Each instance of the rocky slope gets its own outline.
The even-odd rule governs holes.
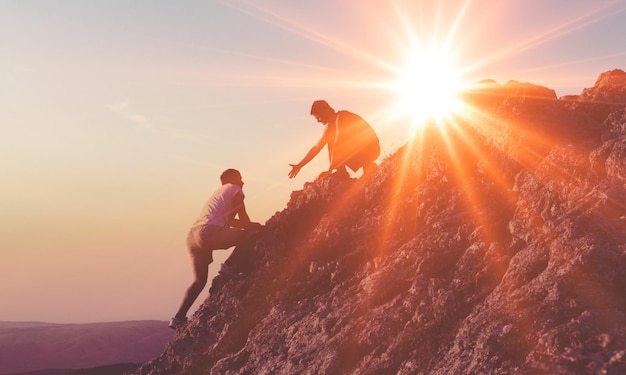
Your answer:
[[[552,89],[513,81],[502,86],[490,80],[464,97],[471,108],[462,116],[441,126],[430,124],[411,142],[383,162],[374,176],[357,180],[318,179],[293,194],[286,208],[270,219],[263,234],[249,250],[256,256],[245,280],[237,281],[220,276],[213,280],[210,295],[188,325],[179,331],[161,356],[142,366],[136,374],[581,374],[626,374],[626,82],[626,72],[616,70],[602,74],[593,88],[586,89],[580,96],[558,99]]]

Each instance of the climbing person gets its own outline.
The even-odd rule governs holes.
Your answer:
[[[379,140],[374,130],[362,117],[345,110],[336,111],[324,100],[317,100],[312,105],[310,113],[317,121],[325,126],[322,136],[318,141],[307,153],[298,164],[289,164],[292,168],[288,175],[290,179],[296,177],[300,170],[316,156],[324,146],[327,146],[329,155],[329,169],[319,176],[333,175],[339,177],[350,178],[346,166],[356,173],[362,167],[364,175],[372,173],[377,167],[374,161],[378,158],[380,151]]]
[[[222,184],[211,196],[205,204],[198,218],[191,227],[187,237],[187,247],[192,260],[194,276],[194,280],[185,293],[179,309],[168,325],[174,330],[187,322],[186,314],[206,284],[208,277],[208,268],[213,260],[212,254],[213,250],[230,248],[239,244],[248,239],[262,227],[261,223],[251,222],[246,210],[244,202],[244,194],[242,188],[244,184],[240,172],[234,169],[227,169],[221,174],[220,179]],[[231,260],[244,256],[235,249],[231,255],[221,266],[220,273],[235,278],[241,277]]]

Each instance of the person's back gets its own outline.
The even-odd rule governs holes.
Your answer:
[[[360,116],[345,110],[339,110],[336,117],[337,133],[333,153],[337,165],[346,165],[355,171],[377,159],[380,153],[379,139],[371,126]]]
[[[193,226],[203,225],[210,224],[208,225],[226,226],[234,216],[236,212],[234,211],[231,203],[236,194],[241,194],[243,198],[243,192],[241,187],[232,183],[226,183],[219,187],[209,198],[204,205],[198,218],[194,223]]]

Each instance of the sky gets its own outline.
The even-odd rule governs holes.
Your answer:
[[[401,95],[397,90],[412,62],[441,51],[458,81],[475,82],[484,79],[529,82],[554,89],[558,96],[580,93],[584,87],[591,87],[600,73],[617,68],[626,70],[626,1],[544,0],[363,1],[359,0],[248,1],[76,0],[0,0],[0,321],[33,321],[75,323],[154,319],[167,320],[175,313],[192,276],[184,238],[207,198],[219,185],[219,175],[225,168],[236,168],[244,175],[247,210],[253,220],[263,223],[286,206],[292,191],[299,190],[329,166],[325,150],[293,179],[288,179],[289,163],[297,163],[321,135],[322,127],[308,114],[312,101],[325,98],[335,109],[347,109],[364,117],[379,134],[383,159],[409,140],[411,123],[397,105]],[[213,275],[230,251],[217,251],[209,272]],[[192,313],[208,294],[208,286],[192,309]]]

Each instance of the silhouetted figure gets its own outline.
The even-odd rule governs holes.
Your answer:
[[[225,249],[238,245],[260,229],[263,225],[251,221],[246,211],[243,192],[242,188],[244,184],[240,172],[234,169],[226,169],[220,177],[222,186],[214,192],[205,204],[199,217],[192,226],[187,237],[187,246],[191,256],[195,279],[186,292],[178,312],[170,321],[169,327],[175,329],[183,325],[187,322],[186,314],[195,301],[207,282],[209,264],[213,262],[212,250]],[[242,258],[236,248],[221,267],[220,273],[236,278],[240,278],[240,274],[232,267],[231,259]]]
[[[324,146],[328,146],[329,158],[329,169],[320,175],[327,175],[336,170],[335,175],[349,177],[346,166],[355,172],[362,167],[365,175],[375,171],[376,167],[375,161],[380,153],[380,147],[378,137],[370,125],[361,117],[353,113],[343,110],[336,112],[325,100],[319,100],[314,102],[311,108],[311,115],[315,117],[317,121],[325,126],[322,136],[317,143],[313,146],[298,164],[288,164],[293,168],[289,173],[289,178],[294,178],[299,173],[300,169],[312,160],[321,150]]]

